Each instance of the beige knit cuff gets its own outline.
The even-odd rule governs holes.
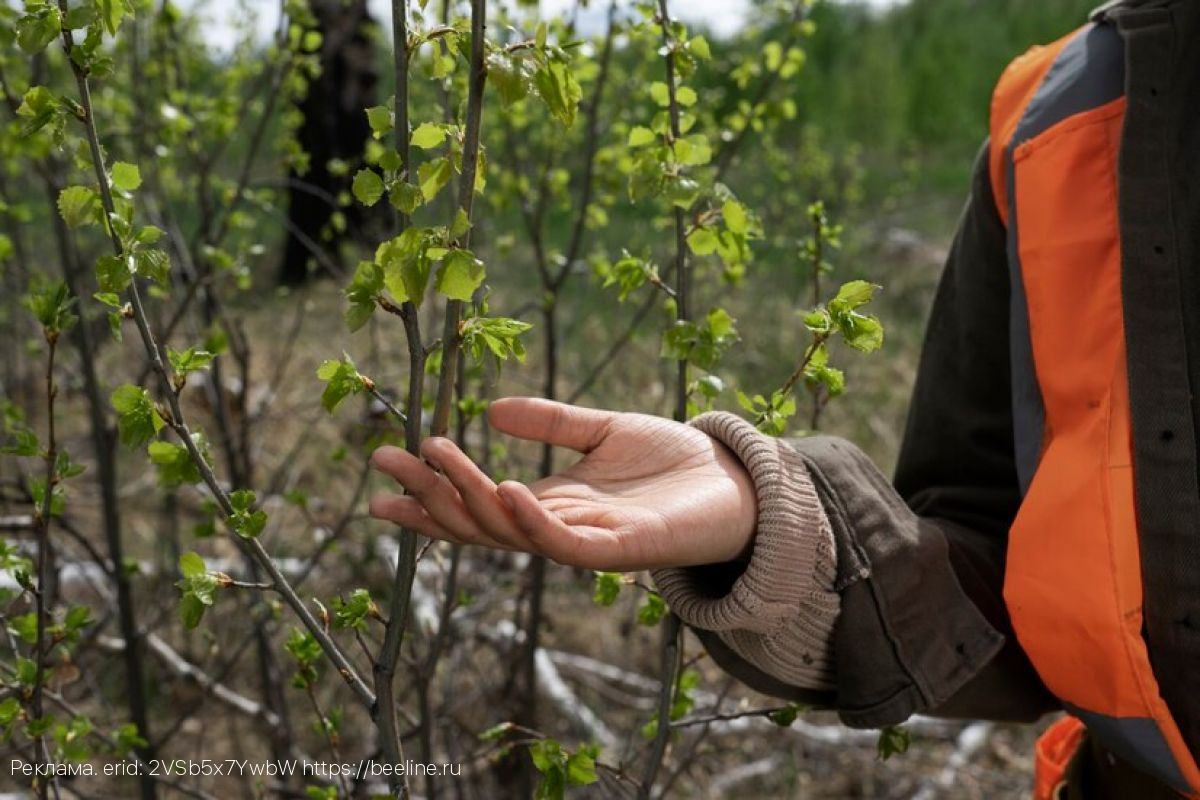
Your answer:
[[[715,598],[713,588],[705,585],[703,569],[683,568],[652,570],[652,577],[671,609],[688,625],[716,633],[734,652],[762,671],[792,685],[815,689],[833,688],[832,635],[841,600],[835,589],[836,557],[832,530],[800,454],[783,442],[763,434],[736,415],[716,411],[696,417],[690,424],[726,445],[746,467],[754,485],[758,505],[757,528],[749,563],[728,592]]]

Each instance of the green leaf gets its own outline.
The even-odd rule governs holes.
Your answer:
[[[880,730],[877,746],[877,752],[880,760],[886,760],[895,755],[904,754],[909,748],[911,744],[911,734],[906,728],[895,726],[887,726]]]
[[[383,194],[385,187],[382,179],[373,169],[362,169],[357,172],[352,184],[352,193],[359,202],[368,207],[373,206]]]
[[[597,605],[604,607],[611,607],[617,599],[621,589],[623,577],[621,573],[597,571],[594,575],[594,583],[593,602]]]
[[[10,696],[0,703],[0,728],[6,728],[15,722],[22,709],[22,705],[16,697]]]
[[[749,226],[749,221],[747,212],[745,207],[735,200],[730,199],[725,202],[723,206],[722,213],[726,227],[732,232],[738,234],[746,234]]]
[[[85,606],[75,606],[70,608],[64,617],[64,626],[70,631],[76,631],[91,623],[90,616],[91,612],[89,608]]]
[[[98,222],[101,217],[100,211],[101,207],[99,196],[95,191],[87,187],[79,186],[72,186],[64,189],[60,192],[57,203],[59,212],[63,219],[69,227],[73,228]]]
[[[430,229],[409,228],[399,236],[381,243],[376,250],[374,262],[382,268],[384,285],[397,301],[411,301],[419,308],[423,303],[432,266],[428,251],[431,241],[437,238]]]
[[[140,249],[133,252],[132,256],[135,272],[140,275],[153,280],[161,286],[169,286],[170,258],[164,250],[153,248],[149,249]]]
[[[619,288],[619,300],[623,302],[632,293],[650,281],[659,279],[658,269],[655,265],[632,255],[627,251],[623,251],[622,258],[602,271],[605,278],[603,288],[616,284]]]
[[[827,334],[832,330],[833,324],[832,318],[827,309],[823,308],[818,308],[806,313],[803,317],[803,322],[806,328],[814,334],[823,335]]]
[[[152,225],[148,225],[140,228],[135,236],[136,243],[144,245],[156,244],[165,234],[163,230]]]
[[[655,592],[647,593],[644,603],[637,610],[637,620],[639,624],[646,626],[657,626],[668,609],[662,596]]]
[[[38,616],[36,612],[30,612],[26,614],[14,616],[8,619],[8,629],[17,637],[28,644],[34,644],[37,640],[37,630]]]
[[[111,395],[111,403],[118,416],[118,426],[121,442],[128,447],[139,447],[154,437],[163,427],[164,423],[148,393],[141,387],[126,384],[117,388]]]
[[[312,634],[293,627],[292,632],[285,644],[286,648],[296,661],[298,670],[293,679],[293,684],[296,688],[305,689],[312,686],[317,681],[318,675],[316,668],[322,657],[322,649]]]
[[[494,53],[489,59],[488,81],[499,91],[503,108],[508,108],[528,95],[530,87],[528,77],[524,70],[524,62],[515,62],[512,57],[503,57]]]
[[[383,269],[371,261],[360,261],[350,284],[343,292],[350,304],[344,315],[347,326],[352,333],[361,328],[372,315],[376,307],[377,299],[383,288]]]
[[[389,106],[381,106],[370,107],[366,111],[369,124],[375,139],[379,139],[391,131],[394,125],[393,116],[393,109]]]
[[[687,86],[679,86],[676,90],[676,100],[679,105],[685,107],[689,107],[695,104],[698,99],[697,93],[691,88]]]
[[[734,319],[723,309],[718,308],[710,311],[700,323],[680,320],[665,332],[661,354],[665,358],[676,360],[686,360],[710,372],[716,367],[724,353],[738,338]]]
[[[58,7],[52,3],[37,8],[19,19],[16,24],[17,42],[20,48],[29,55],[35,55],[42,52],[61,32],[62,18]]]
[[[328,413],[332,414],[345,398],[365,391],[365,382],[363,377],[358,371],[349,356],[345,356],[341,361],[327,360],[322,363],[317,372],[318,377],[327,383],[321,399],[322,405]]]
[[[554,61],[545,64],[536,71],[534,77],[534,85],[550,112],[558,121],[567,126],[573,125],[583,90],[567,65]]]
[[[319,50],[323,44],[324,38],[320,31],[312,30],[304,32],[303,38],[301,39],[300,48],[302,52],[309,53],[313,53]]]
[[[256,500],[256,493],[252,490],[238,490],[230,493],[230,503],[235,511],[244,512],[252,508]]]
[[[810,386],[824,386],[832,397],[838,395],[844,391],[845,381],[842,371],[828,365],[828,350],[823,344],[817,347],[804,370],[806,381]]]
[[[481,286],[486,276],[485,265],[468,250],[455,249],[446,254],[437,277],[435,288],[440,293],[452,299],[467,302],[471,300],[476,289]]]
[[[29,136],[49,124],[52,130],[61,135],[63,124],[63,101],[56,95],[44,86],[34,86],[27,90],[17,111],[17,116],[26,120],[20,131],[21,136]]]
[[[597,776],[595,759],[597,752],[594,748],[585,747],[568,757],[566,764],[566,781],[568,785],[576,786],[589,785],[597,781]]]
[[[379,612],[367,589],[358,589],[351,592],[349,599],[344,600],[340,597],[334,598],[332,605],[334,612],[333,625],[339,629],[350,629],[358,631],[365,631],[368,617],[379,617]]]
[[[681,164],[689,166],[697,166],[706,164],[711,160],[712,150],[706,137],[702,134],[694,134],[675,141],[673,148],[674,155]]]
[[[241,508],[235,508],[234,513],[230,515],[227,521],[230,527],[236,534],[245,538],[255,538],[262,533],[268,520],[266,512],[262,510],[252,510],[250,506],[255,502],[255,492],[247,490],[240,492],[235,492],[234,495],[243,494],[248,495],[248,502]]]
[[[393,206],[405,214],[411,214],[425,202],[422,190],[418,187],[404,181],[399,180],[394,182],[389,196],[389,200]]]
[[[442,125],[426,122],[418,126],[413,132],[411,138],[411,145],[423,149],[431,149],[440,146],[446,139],[446,128]]]
[[[426,202],[431,201],[451,179],[453,175],[453,167],[449,159],[444,157],[432,160],[422,164],[418,168],[418,179],[421,192]]]
[[[207,605],[195,594],[184,594],[181,599],[179,608],[181,620],[184,626],[188,629],[193,629],[197,627],[201,621]]]
[[[768,714],[768,719],[777,726],[784,727],[790,727],[798,717],[801,707],[796,704],[789,704]]]
[[[661,107],[668,107],[670,103],[669,88],[665,82],[657,81],[651,84],[649,88],[650,94],[655,103]]]
[[[716,232],[707,227],[696,227],[687,237],[687,243],[691,251],[698,256],[708,255],[716,251],[718,246],[718,238]]]
[[[111,175],[113,187],[121,191],[130,192],[134,191],[140,187],[142,183],[139,167],[134,164],[118,161],[113,164]]]
[[[23,300],[23,304],[32,314],[46,333],[56,334],[71,328],[78,319],[72,311],[76,299],[71,296],[65,281],[57,280],[42,283],[32,290]]]
[[[509,722],[502,722],[483,731],[477,736],[481,741],[490,743],[500,741],[507,733],[513,729],[513,723]]]
[[[871,302],[879,286],[864,280],[855,280],[843,284],[839,289],[835,297],[830,303],[830,310],[834,312],[851,311]]]
[[[862,352],[872,352],[880,348],[883,343],[883,327],[879,320],[873,316],[867,316],[853,313],[835,317],[835,321],[847,344],[853,348]]]
[[[519,337],[532,328],[531,324],[508,318],[473,317],[463,321],[460,330],[463,340],[463,348],[476,362],[481,361],[488,353],[499,362],[507,360],[511,356],[523,364],[526,353],[524,346]]]
[[[642,146],[656,142],[658,138],[656,134],[648,128],[641,126],[636,126],[630,130],[628,141],[628,146],[633,147]]]
[[[168,347],[168,359],[174,371],[179,374],[184,375],[208,368],[215,357],[213,353],[191,346],[187,350],[179,351]]]
[[[167,488],[198,483],[202,477],[199,468],[193,460],[188,449],[184,445],[161,441],[153,441],[149,444],[148,451],[151,462],[157,466],[160,485]],[[192,439],[203,456],[207,459],[207,443],[200,432],[192,433]]]
[[[181,618],[185,626],[190,629],[195,628],[201,620],[206,609],[214,603],[217,586],[217,578],[209,572],[202,557],[193,551],[187,551],[179,558],[179,568],[182,578],[175,584],[182,591],[179,609]]]
[[[450,239],[457,240],[464,236],[471,228],[472,224],[467,213],[464,209],[460,208],[457,211],[448,232]]]
[[[118,727],[113,734],[116,744],[114,748],[114,754],[120,757],[126,756],[130,751],[140,747],[145,747],[149,744],[146,739],[139,735],[136,725],[131,722]]]
[[[207,567],[202,557],[193,551],[186,551],[179,559],[180,574],[186,578],[193,578],[207,574]]]
[[[96,0],[103,24],[110,35],[115,35],[125,15],[131,11],[127,0]]]
[[[128,288],[132,280],[133,275],[129,258],[115,255],[100,256],[96,262],[96,277],[98,286],[102,293],[118,294]]]

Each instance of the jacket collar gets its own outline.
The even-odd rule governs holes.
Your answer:
[[[1101,5],[1093,9],[1088,16],[1089,21],[1096,22],[1107,22],[1110,13],[1120,9],[1132,9],[1147,6],[1154,6],[1163,7],[1172,5],[1178,0],[1108,0]]]

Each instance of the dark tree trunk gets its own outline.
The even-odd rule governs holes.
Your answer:
[[[299,107],[305,120],[297,135],[301,146],[309,156],[308,168],[303,174],[293,170],[289,177],[289,229],[279,277],[282,284],[297,285],[306,281],[315,262],[313,249],[318,246],[337,264],[338,244],[362,230],[373,212],[354,203],[344,211],[348,226],[340,233],[330,225],[338,194],[349,190],[353,174],[362,166],[364,149],[370,133],[365,109],[376,104],[377,71],[369,28],[375,24],[368,11],[366,0],[312,0],[311,6],[317,20],[316,29],[324,36],[320,52],[321,74],[310,82],[307,95]],[[340,159],[349,167],[344,175],[332,175],[328,166],[332,159]]]

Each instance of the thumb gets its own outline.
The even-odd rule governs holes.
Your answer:
[[[598,446],[607,433],[609,426],[618,416],[618,412],[580,407],[538,398],[514,397],[496,400],[489,404],[488,415],[490,424],[499,431],[518,438],[548,443],[586,453]]]

